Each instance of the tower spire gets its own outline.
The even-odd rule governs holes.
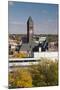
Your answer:
[[[31,43],[33,38],[32,39],[33,35],[33,21],[31,16],[30,15],[27,21],[27,42],[30,43]]]

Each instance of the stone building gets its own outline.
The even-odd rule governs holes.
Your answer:
[[[32,57],[33,57],[35,51],[36,52],[45,51],[45,47],[46,43],[45,42],[45,38],[44,41],[43,40],[42,41],[43,42],[45,43],[43,44],[42,44],[40,43],[41,41],[37,41],[39,42],[37,43],[33,40],[34,34],[34,24],[32,19],[30,15],[27,21],[27,34],[25,39],[27,40],[24,40],[28,42],[23,42],[19,50],[20,52],[24,51],[22,52],[26,52],[30,55],[27,56]],[[43,38],[42,36],[41,39],[44,39]],[[43,45],[44,45],[44,49],[43,46]]]
[[[31,44],[33,40],[33,33],[34,35],[33,28],[33,21],[31,17],[32,16],[30,16],[27,21],[27,42]]]
[[[29,53],[30,58],[32,55],[33,42],[33,21],[30,15],[27,21],[27,42],[22,44],[21,49],[20,47],[20,51],[27,51],[27,53]]]

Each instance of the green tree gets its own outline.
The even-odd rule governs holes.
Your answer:
[[[30,71],[32,75],[32,80],[33,78],[32,82],[33,80],[32,84],[33,82],[33,86],[37,87],[42,86],[47,86],[58,85],[58,62],[57,61],[53,62],[52,60],[49,60],[45,58],[45,59],[42,58],[39,64],[34,67],[34,66],[31,67],[31,71]]]

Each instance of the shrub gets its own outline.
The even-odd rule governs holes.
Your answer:
[[[29,71],[25,69],[19,69],[15,70],[13,73],[9,73],[9,82],[12,88],[13,87],[24,87],[22,88],[27,87],[32,87],[32,79]]]
[[[39,64],[34,67],[32,67],[31,71],[33,82],[32,81],[33,85],[34,86],[38,87],[41,86],[49,86],[58,85],[58,65],[57,61],[53,62],[53,61],[46,59],[47,60],[43,60],[45,59],[41,60]]]
[[[24,58],[28,56],[28,54],[23,52],[18,52],[20,53],[15,53],[14,56],[14,58]]]

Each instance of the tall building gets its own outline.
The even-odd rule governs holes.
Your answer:
[[[31,17],[32,16],[30,16],[27,21],[27,41],[30,45],[32,43],[33,39],[33,21]]]
[[[33,44],[33,33],[34,35],[33,30],[33,21],[31,17],[30,15],[27,21],[27,42],[22,44],[21,49],[20,47],[20,51],[27,51],[29,53],[29,57],[32,57],[32,49],[34,45]]]

